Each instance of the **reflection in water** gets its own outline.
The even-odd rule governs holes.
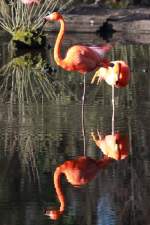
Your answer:
[[[64,192],[63,194],[61,183],[61,176],[65,174],[67,181],[71,184],[76,187],[79,187],[88,183],[93,179],[94,179],[97,174],[100,170],[101,169],[105,168],[111,161],[111,159],[107,157],[105,159],[105,157],[99,160],[95,160],[89,157],[82,156],[76,159],[67,161],[61,165],[56,168],[54,175],[54,183],[57,196],[60,202],[60,206],[59,210],[47,210],[46,213],[51,219],[55,220],[59,218],[64,212],[66,206]]]
[[[101,135],[98,131],[97,133],[97,137],[92,131],[91,135],[94,141],[98,148],[100,148],[104,155],[113,159],[118,160],[125,159],[128,155],[129,142],[128,141],[128,136],[123,136],[118,132],[117,132],[113,135]]]
[[[84,115],[84,111],[85,97],[85,92],[86,88],[85,90],[86,86],[85,79],[85,75],[83,76],[84,82],[83,80],[84,84],[83,90],[82,101],[82,110],[81,111],[82,115],[81,113],[82,123],[82,130],[83,142],[84,156],[86,155],[86,145],[85,130],[85,126]]]
[[[97,135],[95,135],[93,131],[91,134],[93,140],[96,144],[101,150],[105,156],[112,158],[116,160],[120,160],[126,158],[128,155],[129,142],[127,134],[126,136],[123,136],[119,133],[121,132],[115,132],[115,101],[114,90],[115,85],[113,83],[112,88],[112,126],[112,130],[111,135],[101,135],[99,131],[97,131]],[[114,71],[113,72],[112,70],[111,75],[114,76]],[[114,65],[113,67],[115,67]],[[118,74],[118,71],[117,72]]]
[[[115,129],[114,123],[115,121],[115,88],[113,84],[112,86],[112,135],[114,135]]]
[[[23,55],[14,58],[0,69],[0,91],[2,102],[6,103],[7,102],[9,103],[5,109],[5,114],[4,118],[1,118],[1,122],[4,122],[3,126],[5,130],[3,139],[5,143],[4,146],[4,151],[8,152],[11,158],[15,158],[12,156],[17,155],[19,160],[18,160],[21,165],[21,171],[23,174],[27,173],[29,180],[37,181],[38,187],[40,190],[40,184],[39,173],[37,167],[36,153],[37,141],[35,137],[35,131],[33,131],[35,115],[40,108],[42,108],[39,120],[38,121],[40,124],[43,119],[43,98],[45,97],[48,99],[56,99],[56,93],[49,75],[53,72],[51,67],[46,63],[46,59],[43,59],[42,52],[34,52],[32,53],[27,53]],[[37,104],[41,100],[42,105]],[[4,107],[2,103],[1,108]]]
[[[41,53],[36,54],[38,53],[35,52],[35,54],[27,53],[25,55],[18,57],[12,59],[8,64],[3,66],[0,70],[0,75],[1,83],[0,90],[3,95],[4,101],[8,101],[8,100],[13,103],[17,101],[20,103],[26,102],[28,103],[32,101],[32,100],[37,101],[38,98],[42,96],[42,95],[47,97],[49,99],[56,99],[56,92],[54,86],[50,77],[50,74],[52,74],[53,70],[48,64],[47,66],[46,60],[43,59]]]
[[[98,138],[97,140],[94,133],[92,133],[93,140],[94,140],[96,144],[102,151],[104,155],[103,159],[97,160],[93,159],[89,157],[82,156],[73,160],[66,161],[61,165],[57,167],[54,173],[54,184],[57,195],[57,197],[60,203],[60,208],[57,210],[46,210],[46,215],[50,217],[51,219],[56,220],[63,214],[65,209],[66,205],[65,197],[62,189],[61,180],[61,176],[65,174],[67,181],[75,187],[79,187],[83,185],[87,184],[96,177],[97,173],[102,169],[106,168],[112,161],[112,159],[119,160],[125,159],[128,155],[128,143],[127,139],[122,137],[118,132],[114,135],[108,135],[104,137],[102,137],[98,132]]]
[[[99,198],[99,202],[97,208],[97,215],[98,225],[116,225],[117,223],[117,213],[115,207],[114,208],[110,201],[111,197],[109,193],[107,194],[102,195],[100,199]]]
[[[0,108],[1,141],[0,178],[0,218],[1,224],[20,225],[21,223],[42,225],[55,223],[43,215],[42,209],[49,206],[49,202],[53,205],[57,204],[56,194],[53,188],[53,170],[64,161],[83,154],[82,149],[83,144],[81,136],[81,124],[77,122],[77,117],[81,122],[81,107],[78,103],[81,98],[81,87],[79,84],[80,77],[73,73],[69,75],[59,68],[59,74],[49,76],[50,81],[58,77],[57,82],[64,82],[67,86],[63,86],[65,90],[73,90],[67,94],[67,100],[60,104],[53,102],[44,102],[41,105],[41,98],[37,98],[39,113],[36,109],[35,101],[30,104],[25,105],[25,109],[22,115],[18,109],[22,104],[2,104],[7,99],[9,99],[12,82],[10,78],[5,95],[5,99],[3,99],[4,89],[1,89],[0,97],[1,101]],[[110,224],[133,225],[149,225],[149,215],[150,207],[149,200],[150,181],[149,177],[150,171],[150,167],[149,136],[150,132],[149,117],[150,109],[149,105],[150,99],[149,84],[150,86],[149,66],[150,50],[149,46],[145,45],[118,44],[112,51],[113,52],[112,59],[121,58],[130,63],[130,67],[133,74],[130,84],[125,88],[115,89],[115,131],[119,131],[120,135],[129,133],[130,149],[130,157],[125,160],[110,163],[108,167],[100,172],[96,178],[83,188],[74,188],[62,180],[67,205],[66,204],[65,215],[61,217],[58,223],[65,224],[88,224],[93,225],[100,224],[104,225],[104,221]],[[111,87],[104,82],[101,83],[101,87],[90,85],[90,76],[86,76],[86,90],[87,100],[85,106],[85,111],[86,131],[88,135],[91,130],[91,126],[94,130],[98,129],[103,134],[111,134]],[[95,144],[87,140],[86,147],[87,156],[95,158],[102,153],[95,148]],[[2,57],[0,60],[2,65],[7,62],[8,58],[3,56],[1,47],[0,50]],[[42,172],[47,170],[51,173],[49,178]],[[8,75],[6,72],[6,76],[0,76],[1,84]],[[97,40],[89,40],[89,33],[86,41],[93,43]],[[41,191],[40,193],[37,180],[39,176]],[[72,93],[78,95],[69,99]],[[6,51],[7,46],[5,44],[2,51]],[[82,41],[79,39],[73,41],[75,43]],[[57,94],[61,87],[61,85],[57,87]],[[17,92],[14,92],[14,100],[17,95]],[[63,91],[58,95],[63,97]],[[5,39],[5,38],[2,39],[4,45]],[[81,39],[85,39],[79,34]],[[145,68],[147,72],[143,72]]]

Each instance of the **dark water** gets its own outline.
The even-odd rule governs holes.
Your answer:
[[[0,130],[0,225],[33,225],[60,224],[71,225],[75,224],[98,225],[146,225],[150,224],[149,216],[150,210],[150,153],[149,149],[150,143],[150,122],[149,118],[150,110],[150,46],[142,44],[117,43],[109,56],[112,59],[122,59],[129,63],[132,76],[129,85],[123,89],[115,89],[115,130],[129,137],[129,155],[123,160],[114,160],[104,169],[97,172],[97,177],[81,188],[74,187],[66,181],[65,177],[61,178],[62,187],[66,202],[65,213],[56,221],[51,220],[43,214],[47,208],[59,208],[59,203],[56,196],[53,179],[54,172],[57,166],[70,159],[74,159],[84,154],[81,118],[81,99],[83,87],[83,79],[79,74],[65,72],[56,66],[53,60],[53,56],[50,51],[37,52],[20,57],[12,57],[8,48],[8,41],[1,35],[0,38]],[[102,158],[102,153],[96,146],[91,137],[91,131],[99,131],[104,134],[111,134],[112,123],[111,87],[104,82],[99,86],[90,84],[92,73],[86,76],[86,94],[84,110],[84,123],[86,146],[86,155],[96,160]],[[101,40],[96,35],[91,37],[79,35],[77,39],[69,34],[65,47],[76,42],[81,42],[83,38],[90,43],[97,43]],[[52,68],[45,74],[45,67],[47,62]],[[49,40],[54,42],[53,37]]]

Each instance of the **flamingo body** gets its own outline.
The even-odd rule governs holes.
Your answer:
[[[121,60],[116,60],[118,61],[111,61],[109,66],[107,67],[109,68],[104,68],[102,67],[96,71],[96,72],[92,79],[91,83],[94,83],[95,80],[98,76],[98,80],[97,83],[98,85],[101,80],[105,80],[106,83],[112,86],[113,85],[118,88],[124,87],[129,83],[130,77],[130,71],[129,66],[125,62]]]
[[[72,47],[67,51],[67,53],[65,59],[63,60],[63,64],[61,64],[61,67],[68,71],[77,71],[81,73],[82,74],[86,74],[84,73],[90,72],[98,68],[103,65],[104,66],[108,64],[107,60],[104,58],[103,57],[103,52],[104,50],[102,46],[97,48],[99,51],[99,53],[93,48],[86,46],[80,45],[76,45]],[[100,53],[102,53],[101,55],[100,57]]]

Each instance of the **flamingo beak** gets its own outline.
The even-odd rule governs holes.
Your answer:
[[[50,211],[49,210],[45,210],[44,215],[46,216],[50,216]]]
[[[49,20],[49,16],[45,16],[43,19],[43,20],[45,23]]]
[[[53,20],[52,17],[51,13],[49,11],[43,19],[45,19],[47,21],[52,21]]]

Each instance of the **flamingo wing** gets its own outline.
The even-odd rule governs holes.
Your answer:
[[[102,44],[104,45],[94,46],[90,46],[89,48],[99,55],[101,58],[104,58],[108,52],[112,49],[112,45],[108,44]]]
[[[79,71],[79,72],[84,74],[84,73],[93,71],[94,70],[102,65],[108,67],[108,61],[105,57],[106,53],[111,50],[111,45],[109,44],[104,44],[106,45],[94,46],[75,45],[74,46],[68,49],[65,59],[63,61],[63,65],[62,67],[68,71]]]

